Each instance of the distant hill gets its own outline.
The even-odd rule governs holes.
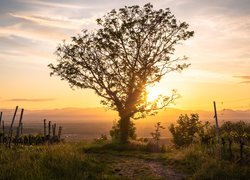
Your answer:
[[[103,108],[65,108],[63,109],[41,110],[25,110],[23,119],[24,127],[24,132],[29,133],[43,133],[43,119],[47,119],[47,121],[52,121],[52,123],[57,123],[59,127],[59,125],[63,126],[63,131],[64,137],[76,139],[82,138],[89,139],[98,137],[102,134],[109,134],[109,131],[111,128],[114,120],[120,119],[115,111],[107,110]],[[158,122],[162,122],[163,127],[168,127],[171,123],[175,123],[178,118],[180,114],[185,114],[198,113],[202,121],[208,121],[214,124],[214,113],[209,111],[197,111],[174,109],[168,109],[160,112],[156,116],[152,116],[145,119],[136,120],[134,121],[136,125],[138,131],[137,132],[138,136],[149,137],[151,132],[154,130],[154,125]],[[250,122],[250,110],[236,110],[226,109],[218,112],[218,117],[220,124],[224,121],[243,121]],[[5,124],[8,125],[12,118],[15,109],[0,109],[1,112],[3,112],[3,120],[5,120]],[[170,135],[167,129],[162,132],[162,136],[167,137],[171,136]],[[15,120],[16,124],[19,119],[20,109]]]
[[[41,110],[24,110],[24,120],[27,122],[41,122],[44,118],[56,122],[91,122],[96,121],[100,122],[111,121],[111,122],[116,119],[119,119],[117,112],[110,110],[106,110],[103,108],[62,108],[64,109]],[[170,109],[160,111],[156,116],[152,116],[142,120],[137,120],[146,122],[154,120],[159,121],[164,121],[173,122],[177,119],[180,114],[185,114],[198,113],[201,120],[208,121],[213,121],[214,112],[208,111],[196,111],[188,110],[172,109],[168,108]],[[250,110],[236,110],[226,109],[218,112],[218,116],[219,120],[227,121],[228,120],[237,121],[241,120],[246,121],[250,121]],[[6,119],[6,121],[10,121],[12,118],[15,109],[0,109],[1,112],[3,112],[3,119]],[[16,117],[18,117],[20,112],[18,112]]]

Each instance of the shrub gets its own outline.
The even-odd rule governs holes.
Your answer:
[[[112,128],[110,131],[110,135],[113,141],[114,140],[119,140],[120,136],[120,120],[118,121],[114,121]],[[135,140],[137,136],[136,135],[136,129],[134,124],[131,120],[130,122],[129,127],[129,138],[133,140]]]
[[[102,143],[107,141],[108,139],[107,135],[105,134],[100,134],[102,135],[98,138],[95,138],[94,141],[96,143]]]
[[[151,152],[166,152],[166,148],[165,145],[160,145],[159,142],[161,135],[160,129],[161,131],[161,129],[165,129],[166,128],[162,126],[161,123],[162,122],[157,122],[155,126],[155,131],[151,133],[151,134],[153,141],[147,143],[147,150]]]
[[[228,121],[224,123],[223,123],[220,129],[221,132],[221,136],[226,139],[230,139],[236,141],[234,142],[239,142],[243,140],[244,140],[246,144],[250,139],[250,124],[242,121],[236,122],[232,122]]]
[[[157,145],[159,142],[161,134],[160,131],[161,129],[165,129],[165,127],[161,126],[161,122],[157,122],[157,124],[155,126],[155,131],[151,133],[153,140],[156,141]]]
[[[199,118],[198,114],[190,114],[190,118],[187,114],[183,115],[181,114],[179,117],[178,121],[177,119],[177,124],[176,126],[173,124],[170,125],[169,130],[171,133],[173,137],[173,141],[175,145],[180,146],[184,146],[189,145],[194,141],[196,133],[197,134],[199,134],[199,131],[203,128],[201,122],[200,120],[199,122]]]

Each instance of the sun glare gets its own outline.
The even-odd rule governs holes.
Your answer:
[[[147,88],[148,95],[147,93],[148,96],[147,99],[150,103],[151,102],[157,99],[160,94],[162,94],[161,90],[158,89],[154,87],[149,87],[151,88]]]

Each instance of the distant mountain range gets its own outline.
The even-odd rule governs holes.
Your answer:
[[[42,133],[43,125],[43,119],[47,119],[47,122],[52,120],[52,123],[56,123],[64,127],[64,135],[69,135],[73,138],[80,137],[90,139],[88,138],[99,137],[101,133],[108,134],[112,126],[114,120],[118,120],[119,119],[118,115],[115,111],[107,110],[103,108],[63,108],[65,109],[41,110],[25,110],[23,118],[24,128],[27,132],[36,133]],[[145,119],[136,120],[134,121],[136,125],[138,131],[138,135],[145,137],[150,136],[150,132],[154,131],[154,126],[157,122],[161,122],[164,127],[168,127],[171,123],[175,123],[178,118],[180,114],[185,114],[198,113],[201,121],[208,121],[214,124],[214,112],[208,111],[195,111],[175,109],[169,109],[160,111],[157,115],[149,117]],[[218,112],[219,123],[226,121],[238,121],[242,120],[250,123],[250,110],[236,110],[226,109]],[[14,113],[14,109],[0,109],[1,112],[3,112],[3,121],[4,119],[7,126],[9,125]],[[168,129],[161,134],[166,137],[170,136]],[[20,110],[19,110],[16,117],[15,124],[17,124],[19,117]]]
[[[66,122],[64,121],[71,122],[91,122],[96,121],[100,122],[111,121],[111,122],[116,119],[119,119],[118,114],[114,111],[110,110],[106,110],[103,108],[65,108],[61,109],[41,110],[24,110],[24,121],[29,122],[37,122],[41,121],[45,119],[51,120],[57,122]],[[208,121],[212,121],[214,116],[214,112],[208,111],[196,111],[188,110],[172,109],[168,108],[170,109],[160,111],[156,116],[152,116],[147,118],[143,120],[137,120],[140,121],[145,121],[147,122],[152,120],[159,121],[168,121],[173,122],[177,119],[180,114],[185,114],[198,113],[201,120]],[[219,120],[224,121],[230,120],[233,121],[237,121],[241,120],[250,122],[250,110],[237,110],[226,109],[217,112]],[[6,121],[10,121],[14,113],[14,109],[0,109],[1,112],[3,112],[3,119],[6,119]],[[19,116],[19,111],[16,115]]]

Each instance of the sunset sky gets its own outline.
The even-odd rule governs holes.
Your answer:
[[[70,1],[62,0],[0,0],[0,108],[13,108],[18,105],[27,109],[49,109],[69,107],[100,107],[98,96],[89,90],[71,89],[66,81],[61,81],[59,77],[50,77],[50,69],[46,66],[56,60],[54,53],[58,44],[85,29],[93,30],[97,27],[95,20],[115,8],[117,9],[126,5],[143,5],[148,2],[152,3],[156,9],[169,7],[178,20],[185,21],[190,25],[190,29],[195,31],[195,36],[176,48],[176,56],[189,56],[189,61],[192,65],[186,70],[181,73],[173,73],[166,75],[154,89],[155,92],[166,94],[172,89],[177,89],[181,96],[176,102],[175,108],[195,110],[212,110],[212,101],[216,101],[219,109],[229,108],[242,110],[250,108],[250,0],[213,0],[209,1],[193,0],[156,0],[152,1],[146,0],[74,0]]]

